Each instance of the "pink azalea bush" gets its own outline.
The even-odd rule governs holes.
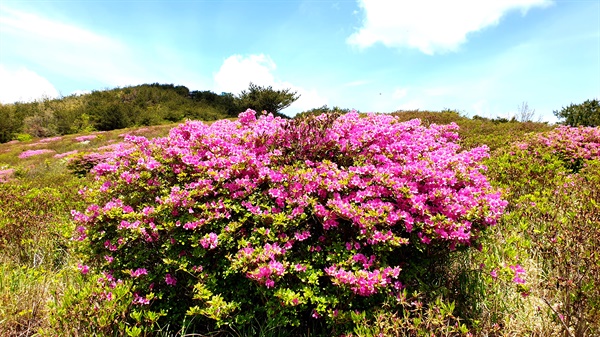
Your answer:
[[[600,159],[600,127],[579,127],[561,126],[551,131],[543,134],[536,135],[525,141],[516,144],[519,150],[528,151],[537,156],[542,152],[549,152],[564,161],[567,167],[574,171],[578,171],[582,167],[584,160],[596,160]]]
[[[46,149],[40,149],[38,150],[27,150],[22,152],[18,157],[21,159],[29,158],[30,157],[45,154],[51,153],[55,153],[55,151],[54,150]]]
[[[58,141],[62,139],[62,136],[57,136],[59,137],[55,137],[45,138],[38,141],[41,143],[48,143]]]
[[[217,324],[241,324],[256,319],[267,319],[284,324],[298,325],[307,320],[320,319],[333,323],[345,321],[357,310],[369,310],[399,301],[403,289],[402,270],[421,262],[409,259],[411,252],[431,249],[446,254],[455,249],[474,245],[485,228],[496,223],[507,203],[490,187],[480,161],[489,155],[485,146],[462,152],[458,144],[455,124],[423,127],[418,119],[402,123],[390,115],[369,115],[364,118],[353,112],[336,118],[326,115],[304,120],[290,121],[248,110],[235,121],[221,120],[209,126],[200,122],[188,122],[173,129],[168,137],[151,140],[136,136],[126,136],[125,140],[134,146],[113,153],[111,157],[95,166],[96,184],[83,192],[90,202],[85,212],[72,211],[78,228],[75,238],[85,244],[89,259],[83,263],[94,270],[131,283],[134,307],[167,312],[166,318],[172,324],[179,323],[184,315],[194,315]]]
[[[75,138],[75,141],[79,142],[83,142],[92,140],[97,138],[97,135],[86,135],[84,136],[79,136]]]
[[[10,168],[6,168],[4,169],[0,169],[0,183],[6,182],[11,178],[15,171],[14,169]]]
[[[56,154],[55,153],[54,158],[64,158],[75,154],[78,153],[78,150],[72,150],[67,152]]]

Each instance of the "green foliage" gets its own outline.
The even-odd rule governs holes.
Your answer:
[[[439,124],[437,125],[449,124],[453,122],[456,123],[463,120],[467,120],[467,118],[461,116],[458,112],[451,110],[447,110],[440,112],[425,111],[413,110],[408,110],[404,111],[403,110],[392,113],[393,116],[397,116],[401,120],[406,121],[417,118],[421,120],[423,125]]]
[[[445,124],[456,123],[460,128],[458,131],[461,145],[465,148],[471,148],[483,145],[487,145],[492,150],[508,146],[514,142],[520,140],[527,134],[548,131],[554,128],[546,123],[528,122],[518,123],[516,119],[510,120],[503,118],[490,119],[485,117],[475,116],[471,119],[460,115],[458,111],[446,110],[440,112],[422,111],[398,111],[391,115],[397,116],[402,120],[408,120],[416,118],[420,118],[424,125],[437,124]]]
[[[356,324],[353,332],[345,336],[350,337],[408,336],[471,336],[467,327],[456,315],[454,303],[443,301],[440,296],[432,300],[416,292],[411,294],[404,290],[398,299],[402,311],[397,311],[387,306],[380,308],[367,317],[364,313],[354,313],[351,318]]]
[[[16,110],[14,105],[4,104],[0,103],[0,143],[4,143],[12,140],[21,129],[22,127],[22,120],[17,115]]]
[[[69,206],[75,206],[74,200],[76,200],[74,191],[69,191],[66,184],[57,188],[39,188],[25,184],[21,185],[13,183],[0,183],[0,249],[11,258],[13,262],[23,265],[32,266],[38,265],[43,261],[49,262],[54,261],[49,265],[56,265],[60,264],[64,256],[60,256],[66,247],[72,228],[63,226],[63,222],[69,218]]]
[[[333,114],[337,116],[345,114],[350,112],[351,110],[352,109],[347,109],[341,108],[336,106],[331,108],[326,105],[317,108],[315,108],[296,114],[294,118],[296,119],[305,118],[309,116],[317,116],[323,114]]]
[[[149,126],[181,121],[185,119],[196,119],[208,121],[236,116],[238,112],[238,101],[231,93],[214,94],[208,91],[198,91],[190,92],[187,87],[155,83],[128,87],[97,91],[82,95],[73,95],[56,99],[44,99],[36,102],[0,105],[0,143],[11,141],[18,133],[27,133],[34,137],[47,137],[55,135],[63,135],[96,130],[105,131],[136,126]]]
[[[43,335],[64,336],[122,336],[125,331],[132,328],[131,324],[126,324],[128,310],[131,300],[131,295],[128,284],[113,281],[108,291],[104,286],[106,282],[111,283],[104,275],[82,275],[77,271],[64,270],[63,273],[70,277],[69,285],[62,294],[55,294],[49,305],[49,321],[46,327],[41,331]]]
[[[32,140],[33,138],[33,136],[27,133],[19,133],[21,134],[17,134],[15,138],[20,142],[27,142]]]
[[[207,106],[211,107],[220,113],[230,117],[237,117],[238,112],[245,110],[245,108],[239,107],[239,103],[237,98],[233,94],[224,92],[219,95],[211,91],[192,91],[189,95],[193,101],[202,103]]]
[[[265,87],[259,86],[251,82],[248,89],[243,91],[237,96],[238,106],[244,109],[251,109],[259,112],[266,111],[279,116],[286,117],[278,112],[289,106],[301,96],[290,89],[274,90],[271,86]]]
[[[592,100],[587,100],[580,104],[572,104],[567,107],[563,107],[561,110],[553,112],[555,116],[562,120],[564,124],[571,126],[600,126],[600,100],[596,99]]]
[[[600,334],[600,257],[597,250],[600,245],[600,162],[592,161],[578,174],[571,176],[555,187],[554,192],[545,199],[538,200],[535,206],[520,210],[520,213],[536,226],[529,231],[542,269],[543,280],[537,294],[552,311],[551,317],[561,325],[563,335],[580,336],[595,336]]]

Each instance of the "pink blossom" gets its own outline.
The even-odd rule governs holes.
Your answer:
[[[47,143],[57,141],[62,139],[62,137],[60,136],[56,137],[46,138],[39,140],[40,143]]]
[[[172,286],[176,285],[177,281],[171,274],[167,273],[165,276],[165,281],[167,285],[171,285]]]
[[[24,159],[29,157],[34,156],[50,153],[55,153],[55,151],[54,150],[46,149],[40,149],[38,150],[28,150],[24,151],[18,156],[20,159]]]
[[[214,249],[217,247],[218,243],[218,237],[216,233],[210,233],[200,240],[200,243],[204,249]]]
[[[144,268],[139,268],[131,272],[131,276],[134,278],[136,278],[142,275],[146,275],[148,274],[146,269]]]
[[[96,136],[98,135],[87,135],[83,136],[79,136],[74,139],[78,142],[83,142],[92,140],[98,137]]]
[[[86,275],[89,271],[89,266],[80,264],[78,264],[78,268],[82,274]]]
[[[147,305],[149,304],[149,300],[145,297],[140,296],[136,291],[133,295],[134,297],[132,301],[132,304],[137,305]]]

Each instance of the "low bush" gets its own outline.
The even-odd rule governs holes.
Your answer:
[[[97,182],[82,191],[89,200],[85,212],[72,211],[78,225],[77,237],[87,258],[80,268],[91,275],[102,273],[102,279],[130,285],[130,314],[121,317],[142,330],[156,323],[178,325],[189,315],[200,328],[211,329],[221,326],[241,327],[265,319],[279,326],[300,327],[316,323],[338,334],[354,329],[353,315],[372,314],[384,304],[401,313],[404,291],[420,287],[417,277],[435,260],[444,260],[452,251],[476,245],[485,228],[496,223],[507,203],[487,183],[480,160],[488,156],[485,146],[462,152],[457,143],[456,125],[423,127],[418,119],[403,123],[393,116],[371,115],[361,118],[355,112],[335,117],[324,115],[289,122],[271,115],[256,117],[255,111],[247,110],[234,122],[225,120],[209,125],[192,121],[173,129],[168,137],[150,141],[142,137],[125,137],[134,147],[113,153],[109,160],[94,167]]]

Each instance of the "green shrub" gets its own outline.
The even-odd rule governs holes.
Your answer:
[[[197,327],[213,328],[221,326],[244,327],[255,321],[269,320],[277,326],[306,328],[315,322],[340,332],[353,327],[352,315],[371,312],[382,305],[398,306],[403,288],[428,288],[416,279],[437,267],[433,261],[445,260],[451,251],[476,244],[483,230],[497,220],[505,204],[489,186],[478,162],[487,155],[485,147],[462,152],[454,142],[456,125],[423,127],[418,120],[402,123],[390,116],[371,115],[361,119],[355,112],[338,117],[327,115],[293,121],[264,116],[257,119],[254,111],[248,110],[236,122],[220,121],[209,126],[191,122],[172,130],[168,138],[149,141],[142,137],[127,138],[135,147],[114,154],[114,159],[93,168],[99,179],[86,193],[91,201],[85,212],[73,212],[78,225],[77,237],[85,243],[82,247],[88,256],[87,264],[116,280],[131,282],[132,308],[167,313],[158,323],[176,326],[187,316],[194,316]]]
[[[564,124],[571,126],[592,126],[590,127],[600,126],[600,100],[596,99],[592,100],[587,100],[580,104],[572,104],[567,107],[563,107],[560,111],[554,111],[554,115],[564,122]]]

